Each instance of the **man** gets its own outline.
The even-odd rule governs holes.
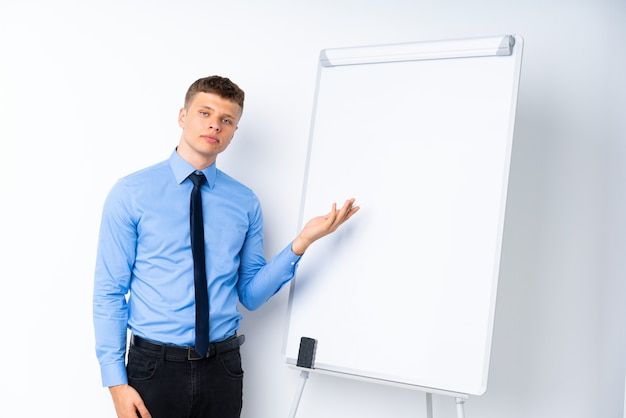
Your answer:
[[[178,120],[182,133],[177,147],[167,160],[122,178],[111,189],[104,205],[100,231],[94,285],[94,322],[97,355],[100,363],[103,386],[109,387],[118,417],[166,418],[189,417],[235,418],[240,416],[242,404],[242,370],[239,349],[244,337],[236,335],[242,315],[236,310],[239,302],[249,310],[257,309],[293,277],[300,257],[314,241],[333,232],[359,210],[353,199],[347,200],[339,210],[334,202],[329,213],[311,219],[293,241],[268,263],[263,256],[263,221],[259,201],[251,190],[216,168],[216,157],[226,149],[232,140],[243,110],[244,92],[227,78],[212,76],[197,80],[188,89]],[[200,262],[192,257],[190,222],[190,197],[194,184],[192,179],[203,175],[200,190],[204,236],[204,259],[208,297],[208,338],[210,345],[206,353],[196,346],[196,306],[194,268]],[[127,328],[132,332],[126,365]],[[206,336],[206,332],[199,332],[198,337]]]

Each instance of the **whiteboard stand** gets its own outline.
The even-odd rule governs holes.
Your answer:
[[[465,418],[464,409],[464,407],[465,399],[456,397],[457,418]]]
[[[300,374],[300,378],[297,390],[292,405],[291,412],[290,410],[289,418],[295,418],[297,411],[303,392],[306,382],[309,376],[309,371],[302,370]]]
[[[433,418],[433,411],[432,398],[432,394],[430,393],[426,393],[426,402],[427,418]]]
[[[456,405],[457,418],[465,418],[464,405],[469,395],[428,388],[424,388],[412,385],[408,385],[396,382],[386,382],[361,376],[355,376],[339,374],[335,372],[321,369],[308,368],[290,365],[289,368],[294,368],[300,371],[300,377],[296,391],[292,403],[291,409],[288,418],[296,418],[297,411],[303,394],[306,383],[310,375],[310,372],[334,376],[347,377],[352,379],[380,384],[384,384],[414,390],[425,391],[426,407],[426,418],[434,418],[433,409],[433,394],[445,396],[455,399]]]

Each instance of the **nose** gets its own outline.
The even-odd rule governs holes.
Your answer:
[[[221,123],[216,119],[210,121],[209,126],[210,129],[213,129],[218,132],[221,131]]]

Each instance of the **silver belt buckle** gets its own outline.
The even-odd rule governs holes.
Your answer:
[[[199,355],[196,351],[194,347],[187,347],[188,354],[187,359],[191,361],[196,360],[200,360],[204,358],[203,356]]]

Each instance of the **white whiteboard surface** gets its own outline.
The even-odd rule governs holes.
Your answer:
[[[329,202],[341,202],[355,196],[363,209],[335,233],[315,243],[304,256],[291,286],[283,354],[287,364],[296,364],[301,336],[317,339],[314,370],[328,372],[454,393],[481,395],[486,391],[496,298],[510,156],[521,63],[522,40],[518,35],[487,38],[327,50],[321,52],[301,212],[301,223],[328,210]]]

